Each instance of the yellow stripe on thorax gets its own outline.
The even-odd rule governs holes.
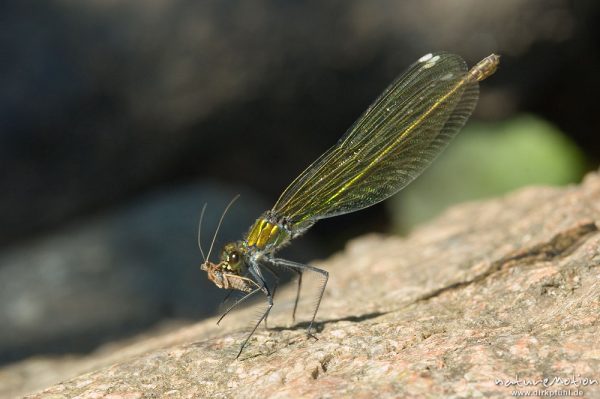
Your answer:
[[[255,247],[262,250],[268,246],[275,246],[283,242],[287,236],[286,232],[280,229],[278,225],[261,218],[256,221],[247,236],[246,243],[249,247]]]

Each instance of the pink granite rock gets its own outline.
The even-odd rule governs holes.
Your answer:
[[[345,250],[328,260],[314,262],[332,273],[318,316],[318,340],[306,339],[305,324],[292,325],[291,315],[295,286],[289,286],[277,293],[276,310],[269,320],[270,329],[259,328],[239,360],[234,360],[244,333],[255,312],[247,308],[229,315],[218,328],[214,319],[99,351],[87,358],[50,362],[41,366],[31,361],[0,371],[0,376],[19,380],[16,376],[51,373],[54,380],[65,380],[28,398],[77,398],[318,397],[509,397],[513,391],[553,390],[583,391],[586,397],[600,397],[600,231],[600,175],[592,173],[578,186],[563,188],[534,187],[524,189],[502,198],[455,207],[406,238],[371,235],[351,241]],[[308,320],[317,279],[307,278],[300,320]],[[14,393],[36,387],[29,382],[8,392]]]

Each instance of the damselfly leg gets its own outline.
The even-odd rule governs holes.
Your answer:
[[[251,283],[257,287],[252,291],[248,292],[243,296],[235,301],[232,305],[228,307],[218,320],[216,324],[219,325],[223,318],[228,314],[236,307],[244,301],[256,293],[260,290],[261,290],[261,287],[252,280],[247,278],[240,277],[236,277],[241,279],[243,279],[242,278],[250,282],[253,282]],[[230,293],[234,291],[235,290],[230,290]]]
[[[273,267],[285,268],[298,271],[299,273],[299,282],[296,303],[294,309],[294,316],[297,305],[300,288],[302,273],[303,271],[308,270],[321,274],[322,276],[321,284],[318,292],[318,296],[311,321],[307,330],[307,334],[311,337],[316,338],[312,333],[312,327],[314,323],[325,289],[328,279],[329,273],[326,271],[312,266],[291,261],[279,258],[271,258],[264,261],[270,263]]]
[[[246,277],[236,276],[229,276],[230,279],[242,279],[253,283],[257,288],[251,292],[247,292],[242,296],[234,301],[234,303],[225,310],[217,322],[218,325],[232,310],[254,294],[260,290],[259,286],[252,280]],[[302,278],[303,274],[301,270],[289,268],[284,266],[280,266],[283,268],[298,275],[298,280],[297,287],[292,316],[293,323],[295,321],[295,317],[299,301],[302,283]],[[260,266],[265,268],[273,277],[274,280],[272,285],[271,294],[274,299],[280,280],[280,275],[274,267],[266,263],[262,263]],[[225,304],[226,302],[236,290],[230,288],[222,300],[222,304]],[[267,323],[268,315],[265,319],[265,328],[268,328]]]
[[[244,348],[262,321],[267,317],[271,310],[273,306],[273,297],[270,291],[267,286],[264,278],[259,268],[256,264],[251,264],[248,270],[251,275],[258,281],[260,286],[259,289],[266,295],[267,301],[267,308],[260,318],[258,320],[242,344],[238,353],[236,359],[240,356]]]
[[[297,269],[287,268],[288,267],[284,268],[298,275],[298,280],[296,296],[294,304],[292,316],[292,319],[295,323],[295,317],[299,300],[301,290],[302,280],[302,271]],[[279,284],[280,276],[278,272],[271,266],[265,262],[260,265],[272,274],[275,280],[273,286],[272,293],[274,299],[276,291]]]
[[[269,265],[265,264],[261,265],[264,267],[266,271],[267,271],[272,275],[274,280],[272,286],[272,296],[274,300],[275,296],[277,289],[279,285],[280,278],[279,273],[271,268]],[[268,318],[268,315],[264,318],[265,328],[268,328],[267,322]]]

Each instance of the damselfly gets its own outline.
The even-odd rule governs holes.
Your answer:
[[[313,266],[274,257],[276,251],[305,232],[318,220],[356,211],[370,206],[390,197],[411,182],[438,156],[469,118],[478,100],[478,83],[494,73],[499,63],[499,56],[493,54],[485,58],[469,71],[461,56],[447,53],[430,54],[422,57],[388,87],[380,96],[335,144],[315,161],[290,184],[272,208],[257,219],[243,240],[225,244],[218,263],[212,263],[209,258],[212,246],[201,267],[217,287],[240,291],[246,294],[231,306],[219,321],[236,305],[256,293],[261,292],[266,296],[267,307],[239,348],[238,357],[261,322],[266,319],[272,307],[279,270],[289,270],[298,274],[298,285],[293,314],[294,319],[304,271],[318,273],[322,278],[318,297],[308,329],[309,337],[328,279],[328,272]],[[275,283],[268,283],[264,273],[275,275]]]

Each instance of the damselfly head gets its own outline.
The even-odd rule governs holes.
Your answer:
[[[201,270],[206,271],[209,279],[220,288],[231,288],[232,283],[231,279],[237,277],[241,277],[245,271],[244,254],[245,253],[244,248],[240,242],[233,242],[225,245],[222,251],[220,261],[219,263],[214,263],[207,259],[201,265]]]
[[[223,271],[234,274],[241,275],[243,271],[244,265],[243,259],[245,251],[243,246],[238,242],[232,242],[225,245],[222,251],[221,256],[221,262],[218,264],[222,266]]]

